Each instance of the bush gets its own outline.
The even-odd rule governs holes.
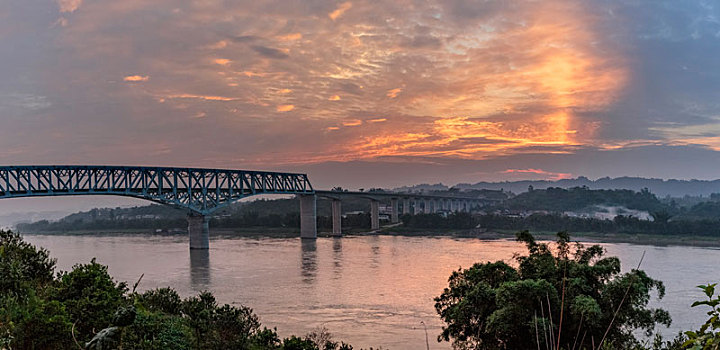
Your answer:
[[[85,342],[90,340],[96,332],[111,325],[116,311],[121,307],[129,303],[124,294],[128,291],[126,282],[116,283],[109,274],[106,266],[99,264],[93,258],[89,264],[76,264],[70,272],[60,272],[56,285],[50,292],[51,299],[59,301],[64,305],[75,325],[75,335],[79,341]]]
[[[603,257],[605,251],[599,246],[585,247],[578,243],[573,254],[570,254],[569,237],[565,232],[558,233],[557,245],[552,249],[546,244],[537,243],[527,231],[517,233],[518,240],[525,243],[529,254],[517,257],[518,267],[514,268],[503,262],[479,263],[468,269],[455,271],[449,278],[449,286],[436,299],[435,308],[446,324],[437,341],[451,341],[459,348],[494,349],[528,349],[547,344],[551,347],[572,348],[575,343],[581,348],[590,344],[591,340],[597,344],[603,342],[612,348],[627,349],[639,346],[639,341],[633,336],[633,330],[642,328],[649,336],[657,324],[670,325],[670,315],[664,310],[647,308],[650,290],[656,289],[660,298],[664,295],[663,283],[647,276],[643,271],[635,269],[625,274],[620,274],[620,261],[613,257]]]
[[[36,289],[41,288],[53,281],[55,263],[55,259],[50,259],[48,250],[43,249],[39,249],[23,240],[19,235],[10,231],[0,230],[0,277],[0,295],[6,295],[11,294],[19,296],[25,295],[28,289]]]

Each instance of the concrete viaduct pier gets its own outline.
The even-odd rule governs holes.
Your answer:
[[[390,224],[399,224],[401,209],[403,214],[438,213],[443,210],[469,212],[473,208],[483,206],[488,200],[480,198],[428,195],[385,192],[319,191],[312,195],[296,195],[300,203],[300,225],[301,239],[317,239],[317,206],[316,202],[318,197],[331,200],[332,218],[332,237],[342,237],[342,198],[363,198],[369,200],[370,230],[375,231],[380,229],[380,202],[390,202]]]

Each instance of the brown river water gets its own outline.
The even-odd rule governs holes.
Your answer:
[[[242,304],[254,309],[264,326],[276,327],[280,336],[303,335],[319,327],[326,327],[336,339],[353,344],[356,348],[373,346],[388,349],[425,349],[425,331],[422,322],[427,326],[431,349],[450,349],[450,344],[435,341],[443,326],[434,309],[433,298],[441,293],[451,272],[459,267],[468,267],[477,262],[504,260],[510,262],[514,253],[524,253],[524,246],[514,241],[443,237],[353,236],[302,241],[298,238],[213,238],[210,251],[188,251],[187,236],[117,235],[25,235],[26,240],[50,250],[60,270],[68,270],[76,263],[86,263],[95,256],[98,262],[109,266],[110,273],[118,280],[133,283],[143,274],[140,290],[171,286],[185,297],[204,290],[211,290],[221,303]],[[624,272],[636,266],[645,251],[642,267],[651,277],[662,280],[666,286],[666,297],[659,301],[653,296],[652,306],[666,308],[673,318],[673,325],[660,331],[671,338],[680,330],[690,329],[704,322],[705,309],[689,307],[692,302],[704,296],[696,285],[720,281],[720,251],[716,248],[622,244],[602,244],[609,254],[621,258]]]

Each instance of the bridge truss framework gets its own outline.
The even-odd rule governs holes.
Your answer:
[[[115,195],[139,198],[187,209],[198,215],[207,215],[245,197],[264,194],[313,194],[314,190],[305,174],[236,170],[191,168],[107,166],[0,166],[0,198],[81,195]]]

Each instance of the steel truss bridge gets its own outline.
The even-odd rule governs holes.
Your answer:
[[[102,166],[0,166],[0,198],[10,198],[48,196],[87,195],[114,195],[141,198],[155,202],[187,209],[191,212],[200,215],[208,215],[219,209],[248,196],[267,194],[313,194],[314,190],[305,174],[254,171],[192,168],[103,166]]]
[[[306,174],[239,170],[165,167],[105,166],[0,166],[0,199],[8,198],[79,195],[113,195],[139,198],[188,210],[188,228],[190,249],[209,249],[209,216],[216,211],[248,196],[273,194],[296,195],[300,200],[300,237],[313,239],[317,237],[317,217],[316,208],[317,196],[332,200],[333,226],[333,236],[342,235],[341,213],[341,198],[351,196],[370,200],[371,230],[379,230],[379,200],[391,200],[391,223],[399,223],[399,203],[403,213],[428,213],[446,211],[468,211],[488,203],[488,199],[467,197],[381,192],[361,192],[317,191],[313,188]]]

